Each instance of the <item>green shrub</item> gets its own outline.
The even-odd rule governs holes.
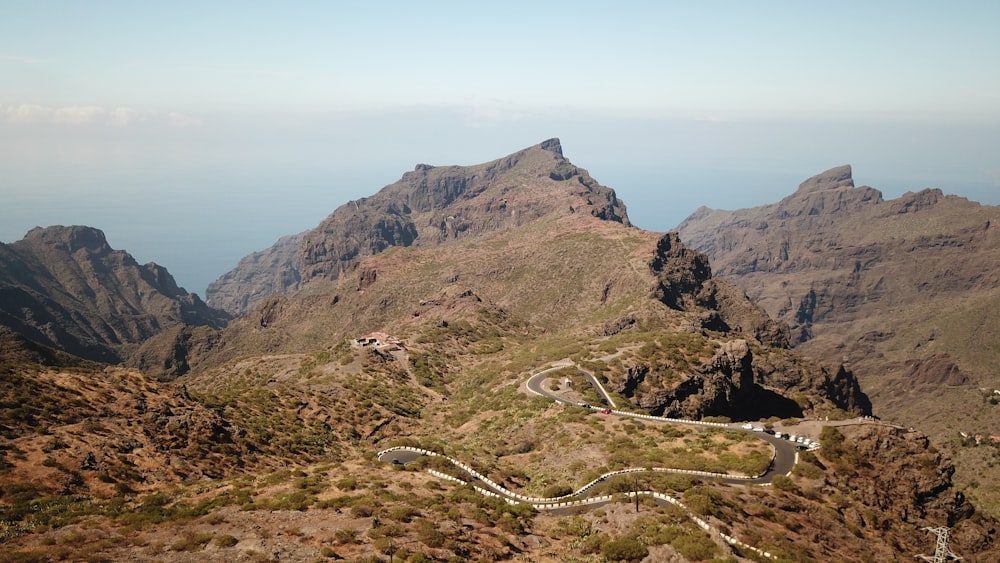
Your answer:
[[[772,486],[777,490],[784,491],[792,491],[796,489],[796,486],[793,480],[789,477],[785,475],[778,475],[773,478],[772,482]]]
[[[610,540],[609,534],[603,533],[592,534],[583,538],[579,543],[580,549],[583,554],[595,554],[600,552],[603,544]]]
[[[589,521],[579,516],[574,516],[560,519],[556,524],[556,530],[561,534],[569,535],[577,537],[585,537],[591,534],[592,529]]]
[[[208,543],[213,539],[214,534],[210,533],[200,533],[186,532],[182,538],[169,547],[171,551],[177,551],[192,552],[201,550]]]
[[[546,487],[542,494],[543,497],[552,498],[565,496],[571,494],[573,491],[572,487],[565,485],[553,485]]]
[[[426,519],[421,519],[417,521],[417,536],[418,540],[428,547],[433,548],[439,548],[443,546],[446,538],[443,533],[439,531],[434,523]]]
[[[416,508],[411,506],[404,505],[402,506],[397,506],[391,509],[387,514],[388,518],[401,522],[409,523],[413,518],[420,515],[420,511]]]
[[[342,478],[335,483],[338,489],[345,491],[352,491],[356,489],[358,484],[356,476],[349,475]]]
[[[357,543],[359,531],[352,528],[343,528],[336,530],[334,535],[337,542],[344,545]]]
[[[627,538],[611,539],[602,545],[600,550],[602,555],[611,561],[640,561],[648,555],[648,549],[635,539]]]
[[[670,545],[688,560],[697,561],[709,559],[718,554],[718,546],[713,542],[711,538],[699,531],[694,532],[677,537],[673,540]]]

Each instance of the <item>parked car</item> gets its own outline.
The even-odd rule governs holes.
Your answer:
[[[601,414],[611,414],[611,409],[601,409]]]

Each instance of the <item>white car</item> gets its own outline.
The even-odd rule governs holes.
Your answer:
[[[753,427],[754,426],[750,423],[746,423],[742,425],[741,428],[745,430],[751,430]]]

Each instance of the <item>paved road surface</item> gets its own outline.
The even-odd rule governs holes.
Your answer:
[[[770,483],[776,475],[787,474],[795,464],[798,445],[783,439],[761,432],[743,429],[739,424],[734,423],[727,426],[733,430],[751,432],[757,437],[770,443],[775,449],[775,458],[770,469],[763,475],[752,480],[740,479],[719,478],[718,481],[735,484],[763,484]],[[559,403],[579,406],[583,409],[582,404],[567,400],[546,389],[543,384],[550,373],[572,365],[567,363],[563,363],[539,372],[530,377],[526,383],[526,387],[530,393],[547,397]],[[674,419],[662,421],[668,423],[699,425],[698,421],[686,421]],[[631,416],[619,411],[614,414],[621,416]],[[599,409],[591,405],[591,409]],[[648,417],[642,420],[649,421]],[[597,387],[603,391],[601,387]]]

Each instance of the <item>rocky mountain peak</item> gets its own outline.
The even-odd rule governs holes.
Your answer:
[[[142,267],[148,274],[146,280],[150,285],[158,290],[163,294],[171,298],[179,296],[186,293],[181,290],[173,277],[165,267],[150,261]]]
[[[850,165],[842,165],[828,170],[804,181],[793,194],[783,199],[778,206],[779,218],[786,219],[794,217],[804,217],[807,221],[824,223],[834,220],[834,217],[881,203],[883,199],[881,192],[868,186],[855,187]]]
[[[228,314],[208,307],[198,297],[179,287],[166,268],[153,263],[141,267],[127,251],[111,249],[102,230],[83,226],[33,228],[22,240],[0,247],[0,326],[6,326],[35,342],[88,359],[113,363],[123,360],[130,349],[166,327],[178,324],[204,325],[220,328],[230,319]]]
[[[552,152],[562,159],[563,155],[560,139],[556,138],[552,138],[542,142],[538,145],[541,149],[546,150]]]
[[[659,239],[654,256],[649,262],[649,268],[657,277],[658,285],[654,292],[659,300],[674,310],[688,310],[696,308],[694,298],[701,290],[704,284],[712,278],[708,257],[685,246],[676,232],[669,232]]]
[[[359,260],[397,246],[431,246],[519,226],[546,216],[577,215],[630,225],[624,205],[612,190],[599,184],[587,171],[574,165],[564,157],[559,139],[552,138],[493,161],[471,166],[418,164],[414,169],[373,195],[350,202],[338,208],[315,228],[302,234],[293,255],[286,243],[256,254],[253,261],[242,260],[236,268],[211,284],[206,292],[209,304],[237,314],[245,313],[271,295],[292,292],[314,279],[335,279],[355,266]]]
[[[23,239],[26,243],[35,244],[41,244],[55,248],[62,249],[72,253],[82,248],[101,253],[108,252],[112,250],[107,241],[104,233],[99,229],[86,226],[64,226],[58,225],[47,227],[36,227],[28,232]]]
[[[800,184],[796,193],[803,194],[843,188],[852,188],[855,186],[852,176],[852,169],[850,165],[842,165],[825,171],[806,180]]]

